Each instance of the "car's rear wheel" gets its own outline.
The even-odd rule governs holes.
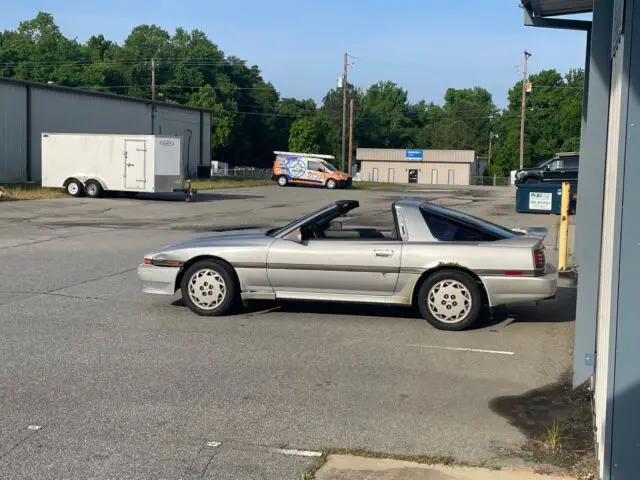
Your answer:
[[[287,186],[288,182],[287,178],[284,176],[279,176],[277,180],[279,186],[283,187]]]
[[[337,185],[337,182],[333,179],[328,179],[326,183],[326,187],[329,189],[335,189]]]
[[[199,261],[189,267],[182,278],[181,289],[183,300],[190,310],[201,316],[220,316],[228,314],[234,307],[237,291],[237,284],[232,271],[227,265],[219,261],[207,259]]]
[[[434,327],[441,330],[456,331],[465,330],[477,321],[482,307],[482,297],[480,288],[476,280],[466,273],[456,270],[443,270],[435,273],[425,279],[419,289],[417,299],[418,307],[422,316]]]

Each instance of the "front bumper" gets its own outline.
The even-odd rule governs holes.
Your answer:
[[[556,294],[558,283],[558,273],[555,267],[548,266],[544,274],[539,276],[516,277],[486,276],[480,277],[486,289],[490,307],[501,305],[515,304],[533,302],[553,298]]]
[[[144,293],[164,295],[174,295],[176,288],[176,279],[180,270],[178,267],[159,267],[152,265],[140,264],[137,269],[137,274],[138,278],[142,284]]]
[[[352,185],[352,178],[347,178],[349,179],[343,179],[338,181],[338,187],[341,188],[350,188]]]

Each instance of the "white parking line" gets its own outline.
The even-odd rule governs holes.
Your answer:
[[[322,452],[316,451],[303,450],[291,449],[285,449],[277,448],[272,450],[273,452],[288,455],[307,457],[318,457],[322,456]]]
[[[516,353],[511,351],[506,351],[486,349],[448,346],[427,345],[421,344],[402,344],[386,342],[366,342],[367,343],[373,343],[381,345],[385,345],[399,347],[421,348],[430,349],[452,351],[479,353],[499,355],[512,356]],[[355,341],[358,343],[366,343],[363,341]]]

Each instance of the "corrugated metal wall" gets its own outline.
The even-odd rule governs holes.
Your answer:
[[[26,177],[27,153],[27,144],[26,140],[27,134],[26,97],[26,89],[19,86],[0,84],[0,181],[11,182],[23,181]]]
[[[58,133],[94,133],[117,134],[121,133],[140,134],[150,134],[151,115],[149,107],[145,104],[96,96],[82,95],[76,95],[71,92],[60,90],[31,88],[31,110],[32,114],[31,141],[32,162],[31,167],[32,179],[36,181],[41,179],[41,133],[45,132]]]
[[[209,163],[211,113],[161,105],[156,107],[152,115],[153,104],[130,100],[83,93],[67,89],[7,82],[3,81],[0,85],[0,183],[7,182],[39,181],[41,177],[41,136],[42,132],[61,133],[154,134],[177,135],[183,137],[184,151],[184,165],[188,165],[190,174],[195,175],[198,163]],[[31,114],[30,138],[27,142],[28,130],[27,110],[30,103]],[[201,136],[200,124],[201,114],[205,133]],[[28,163],[29,149],[31,158]]]
[[[454,185],[468,185],[470,180],[470,174],[471,164],[465,163],[409,162],[386,161],[361,161],[360,178],[364,181],[391,183],[408,183],[409,170],[414,169],[418,170],[418,183],[423,184]]]
[[[158,135],[167,135],[178,136],[182,138],[183,160],[183,165],[191,176],[195,176],[197,169],[197,165],[201,162],[200,147],[200,117],[199,113],[169,107],[159,106],[156,110],[154,133]]]
[[[423,154],[423,162],[460,163],[473,163],[475,160],[475,152],[472,150],[422,150]],[[356,160],[361,161],[367,160],[374,161],[405,161],[405,149],[381,149],[359,148],[356,151]]]

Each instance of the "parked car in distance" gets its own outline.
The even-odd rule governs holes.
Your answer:
[[[326,155],[275,151],[276,157],[273,167],[273,173],[271,179],[276,181],[282,187],[292,184],[305,185],[312,185],[323,186],[330,189],[339,188],[348,188],[352,186],[352,175],[339,171],[328,160],[334,160],[334,156]]]
[[[536,166],[522,169],[515,172],[515,184],[556,183],[569,182],[576,183],[578,178],[579,154],[575,152],[557,153],[555,156],[542,162]]]
[[[198,315],[215,316],[228,314],[240,300],[301,300],[415,306],[430,324],[442,330],[464,330],[475,324],[483,307],[535,301],[553,297],[557,290],[558,271],[546,261],[543,239],[547,234],[547,229],[511,229],[496,225],[473,216],[413,198],[396,201],[391,207],[394,224],[390,231],[368,228],[346,228],[338,219],[359,206],[359,201],[343,200],[333,202],[280,228],[239,230],[216,233],[168,246],[145,256],[137,272],[145,293],[171,295],[180,290],[187,306]]]

